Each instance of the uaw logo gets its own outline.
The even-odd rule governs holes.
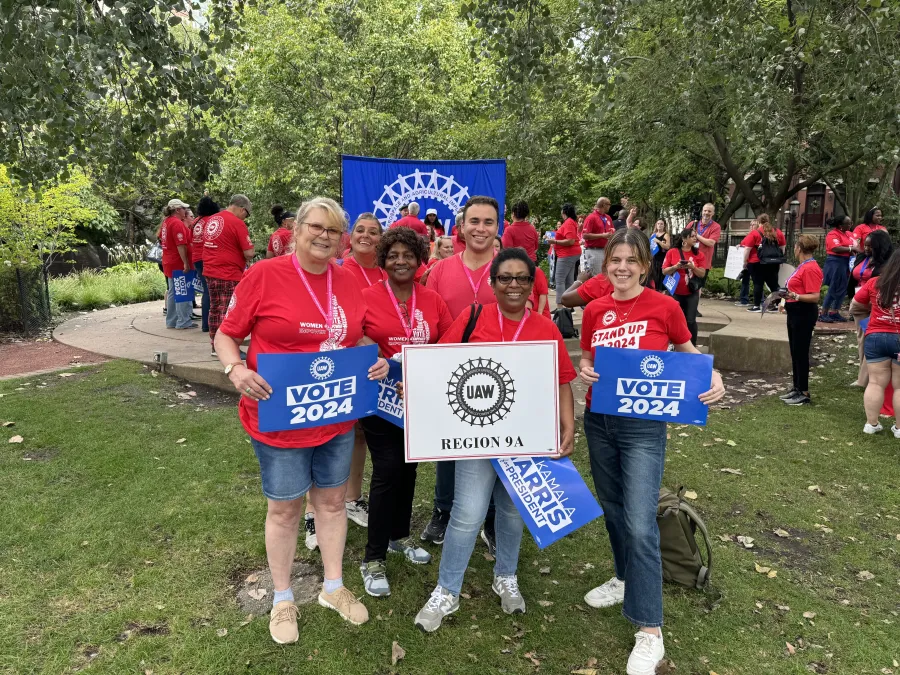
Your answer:
[[[322,356],[313,360],[310,367],[310,372],[313,377],[318,380],[327,380],[334,372],[335,367],[334,362],[330,358]]]
[[[646,377],[653,378],[657,377],[662,374],[664,367],[664,363],[661,357],[654,355],[648,355],[642,359],[639,367],[641,371]]]
[[[604,315],[602,319],[603,326],[608,326],[615,322],[617,318],[616,312],[613,310],[608,310]]]
[[[538,527],[546,527],[552,532],[556,532],[571,524],[575,509],[566,507],[566,498],[563,491],[547,469],[545,462],[525,457],[503,458],[497,460],[519,498]]]
[[[444,205],[449,211],[448,217],[439,218],[448,232],[453,223],[452,219],[462,208],[469,196],[469,187],[458,184],[453,175],[443,176],[435,170],[424,174],[417,169],[412,173],[404,176],[398,174],[397,179],[392,184],[384,186],[384,192],[373,204],[373,210],[383,228],[398,220],[400,208],[413,201],[432,200]],[[426,204],[422,210],[424,214]]]
[[[207,218],[205,226],[205,240],[209,241],[214,240],[221,234],[224,228],[224,218],[217,214]]]
[[[454,414],[468,425],[481,427],[493,425],[507,416],[515,400],[514,382],[506,368],[500,363],[491,359],[478,358],[469,360],[459,366],[453,373],[447,387],[448,402]]]

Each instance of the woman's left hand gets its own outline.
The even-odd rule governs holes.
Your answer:
[[[711,383],[711,389],[699,396],[699,400],[705,404],[709,404],[717,401],[723,398],[725,393],[725,388],[720,373],[714,370],[712,374]]]
[[[382,380],[389,374],[389,365],[387,360],[383,357],[379,357],[376,362],[368,371],[368,380]]]
[[[557,460],[571,455],[574,449],[574,428],[570,428],[562,427],[561,432],[560,445],[558,454],[551,457],[553,459]]]

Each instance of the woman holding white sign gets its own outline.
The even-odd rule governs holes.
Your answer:
[[[269,633],[278,644],[296,642],[299,636],[290,578],[305,494],[309,494],[317,515],[319,544],[324,568],[324,587],[318,597],[319,605],[337,610],[343,618],[357,626],[368,621],[368,611],[342,583],[342,562],[347,530],[347,513],[344,502],[354,443],[353,421],[286,431],[260,432],[258,402],[269,399],[273,389],[256,371],[258,354],[331,351],[356,346],[363,338],[364,312],[361,292],[352,274],[331,262],[347,225],[341,207],[331,199],[317,198],[304,203],[298,210],[294,232],[295,253],[261,261],[250,268],[234,291],[227,315],[215,338],[216,351],[228,377],[242,395],[239,407],[240,421],[249,435],[260,466],[263,491],[269,502],[265,528],[266,551],[275,589]],[[385,378],[389,363],[380,357],[367,373],[370,380]],[[239,346],[247,335],[252,336],[246,364],[240,359]]]
[[[463,579],[492,495],[496,506],[496,558],[492,589],[500,597],[502,610],[508,614],[525,613],[525,603],[519,590],[516,573],[524,522],[489,459],[456,460],[455,493],[449,524],[446,531],[437,587],[432,592],[428,601],[415,618],[415,625],[429,633],[439,628],[444,617],[458,610]],[[439,343],[555,340],[558,346],[560,438],[559,458],[572,454],[574,438],[574,401],[570,383],[576,375],[562,337],[552,321],[526,308],[535,277],[535,265],[522,248],[509,248],[500,252],[490,266],[490,281],[497,303],[482,306],[474,305],[458,317]]]
[[[399,360],[403,345],[433,344],[451,327],[452,318],[442,297],[432,289],[415,283],[414,274],[428,255],[428,247],[424,239],[408,228],[394,228],[384,233],[377,250],[377,262],[386,272],[388,280],[374,284],[362,293],[365,310],[366,336],[375,342],[384,357]],[[429,563],[432,555],[415,545],[410,537],[410,526],[418,463],[405,463],[404,429],[377,415],[362,418],[361,423],[371,455],[373,468],[370,489],[368,537],[364,557],[360,568],[366,592],[375,597],[391,595],[386,573],[386,557],[388,552],[401,554],[413,564]]]
[[[652,675],[665,654],[663,643],[662,569],[656,520],[658,497],[664,467],[666,443],[666,423],[590,412],[592,394],[588,391],[584,422],[595,488],[603,510],[614,557],[615,577],[585,595],[586,604],[598,608],[623,603],[623,615],[639,628],[627,666],[627,675]],[[585,310],[582,327],[580,374],[585,383],[592,385],[600,379],[594,368],[594,348],[598,346],[665,351],[672,342],[677,352],[700,354],[691,341],[691,333],[678,303],[668,295],[656,293],[642,286],[652,265],[647,238],[636,229],[616,231],[608,244],[604,270],[614,287],[613,293],[590,303]],[[698,398],[708,404],[723,398],[724,388],[720,374],[713,370],[711,389]]]

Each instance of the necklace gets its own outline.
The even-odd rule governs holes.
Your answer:
[[[615,298],[612,295],[610,296],[613,300],[616,314],[617,318],[620,322],[625,322],[633,310],[643,294],[643,289],[635,299],[631,306],[624,314],[625,315],[620,315],[618,303],[617,303]]]

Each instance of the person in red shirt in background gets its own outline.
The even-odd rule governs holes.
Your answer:
[[[665,461],[667,430],[665,422],[592,413],[590,390],[585,401],[584,426],[596,493],[603,508],[614,560],[615,577],[586,594],[584,602],[595,609],[623,603],[622,614],[639,628],[626,670],[630,673],[652,673],[665,652],[661,627],[663,623],[662,571],[659,535],[656,519],[658,499]],[[614,287],[613,293],[591,302],[585,310],[582,324],[580,374],[583,382],[593,387],[603,371],[602,364],[594,364],[594,348],[598,346],[665,351],[673,343],[676,352],[700,354],[693,344],[683,313],[673,298],[642,287],[650,271],[651,259],[647,237],[631,227],[616,232],[606,247],[605,271]],[[725,392],[720,373],[713,371],[709,390],[698,398],[708,405],[721,399]]]
[[[454,249],[454,254],[462,253],[466,248],[466,244],[463,232],[462,231],[462,224],[463,220],[462,215],[462,211],[456,215],[454,227],[451,231]]]
[[[387,280],[374,284],[362,293],[365,310],[365,335],[379,346],[380,353],[387,358],[399,361],[403,345],[435,344],[453,323],[443,299],[433,290],[415,283],[414,274],[427,255],[427,242],[408,229],[398,228],[386,232],[378,247],[378,263],[387,272]],[[360,420],[371,454],[373,467],[370,486],[369,525],[364,557],[360,568],[367,594],[377,597],[390,595],[390,588],[386,575],[387,552],[400,553],[413,564],[430,563],[431,555],[412,541],[410,529],[417,470],[417,463],[405,463],[404,429],[380,417],[370,416]]]
[[[589,271],[585,270],[581,272],[576,280],[562,296],[562,305],[569,308],[583,307],[599,297],[603,297],[612,293],[613,287],[606,275],[602,272],[592,277]]]
[[[889,233],[883,229],[871,233],[867,236],[864,246],[864,256],[857,256],[856,262],[850,276],[850,283],[848,287],[848,295],[852,301],[857,289],[866,283],[870,278],[879,276],[883,268],[893,253],[894,248]],[[859,326],[860,319],[868,318],[868,313],[863,316],[852,315],[857,331],[857,339],[859,366],[857,379],[850,386],[866,387],[868,383],[868,373],[865,360],[864,349],[864,330]]]
[[[754,229],[741,241],[741,246],[745,247],[744,256],[744,268],[749,271],[753,281],[753,305],[746,311],[753,312],[760,312],[763,295],[763,284],[767,285],[771,293],[779,289],[778,275],[781,263],[761,261],[759,253],[765,243],[768,248],[777,247],[781,249],[782,259],[786,240],[781,230],[773,227],[767,214],[761,214],[758,219],[759,225],[758,229]]]
[[[447,235],[436,238],[433,252],[427,264],[428,269],[433,267],[438,261],[454,256],[453,239]]]
[[[291,246],[293,242],[295,219],[295,213],[286,211],[282,205],[274,205],[270,211],[275,221],[277,228],[269,237],[266,255],[266,259],[288,254],[292,251]]]
[[[608,241],[612,236],[614,232],[613,222],[608,213],[611,204],[609,199],[601,196],[597,201],[593,210],[585,219],[581,236],[585,243],[585,247],[583,259],[592,276],[599,275],[603,267],[604,252]]]
[[[402,218],[391,225],[389,229],[400,227],[408,227],[416,232],[419,236],[423,237],[426,241],[429,240],[429,232],[424,222],[417,217],[421,206],[416,202],[412,202],[407,207],[410,214]]]
[[[522,248],[531,259],[536,262],[539,242],[539,235],[536,229],[527,219],[530,214],[529,205],[524,201],[519,201],[513,205],[511,213],[513,220],[505,227],[502,237],[503,246],[507,248],[517,247]]]
[[[707,270],[711,268],[716,246],[720,239],[721,235],[721,228],[719,224],[712,219],[715,213],[715,207],[712,203],[708,203],[703,206],[701,213],[701,219],[698,221],[694,221],[687,226],[693,228],[696,232],[700,252],[704,255],[704,265]]]
[[[194,222],[192,228],[192,261],[199,280],[202,285],[201,318],[201,332],[209,332],[208,320],[210,305],[210,297],[208,285],[204,276],[203,255],[204,250],[203,241],[203,234],[207,218],[221,211],[219,206],[210,196],[203,196],[198,203],[198,217]]]
[[[793,388],[779,397],[787,404],[797,406],[810,404],[809,379],[811,341],[818,314],[818,307],[823,279],[822,271],[813,257],[814,252],[818,247],[817,237],[802,233],[798,238],[794,248],[794,254],[798,261],[798,265],[787,281],[785,303],[787,318],[787,330],[792,362]]]
[[[845,322],[850,320],[840,314],[840,309],[847,291],[850,273],[849,269],[851,250],[854,245],[854,241],[850,232],[851,222],[849,216],[837,216],[830,219],[828,223],[832,228],[825,237],[827,255],[823,272],[824,282],[828,287],[828,291],[822,304],[821,315],[818,320],[826,323]]]
[[[255,252],[245,221],[251,213],[251,202],[245,195],[236,194],[231,197],[229,205],[226,209],[208,218],[204,233],[204,272],[210,291],[209,331],[213,347],[211,355],[216,358],[215,343],[215,334],[224,319],[225,314],[235,288],[242,277],[245,269],[254,256]]]
[[[435,241],[437,237],[441,237],[445,235],[445,229],[443,225],[439,220],[437,210],[433,208],[427,210],[425,220],[423,221],[429,233],[428,241]]]
[[[564,221],[557,231],[554,243],[556,258],[555,280],[556,284],[556,298],[557,306],[561,304],[562,295],[574,281],[576,268],[582,251],[580,246],[576,220],[577,215],[573,205],[567,203],[562,207],[561,214]]]
[[[187,302],[175,303],[173,273],[177,271],[187,274],[193,269],[191,249],[192,234],[184,221],[189,208],[188,204],[178,199],[171,199],[164,210],[165,219],[161,226],[159,238],[163,249],[162,264],[163,272],[167,279],[168,288],[166,296],[166,327],[172,329],[189,329],[198,327],[192,321],[192,304]]]
[[[673,245],[666,255],[663,264],[662,270],[664,277],[678,272],[680,276],[673,296],[680,306],[684,314],[686,322],[691,333],[691,343],[696,345],[698,331],[697,326],[697,309],[699,301],[700,290],[691,290],[688,283],[693,276],[704,278],[708,271],[704,264],[705,260],[703,253],[694,252],[694,247],[697,242],[696,230],[689,227],[674,237]]]
[[[535,279],[529,301],[528,307],[539,314],[552,319],[549,307],[549,288],[547,278],[543,271],[540,267],[536,266],[535,273]]]
[[[881,230],[886,231],[886,228],[882,225],[883,217],[882,210],[876,206],[866,212],[863,218],[863,222],[856,227],[853,231],[854,247],[854,252],[862,252],[865,245],[866,238],[871,232]]]

